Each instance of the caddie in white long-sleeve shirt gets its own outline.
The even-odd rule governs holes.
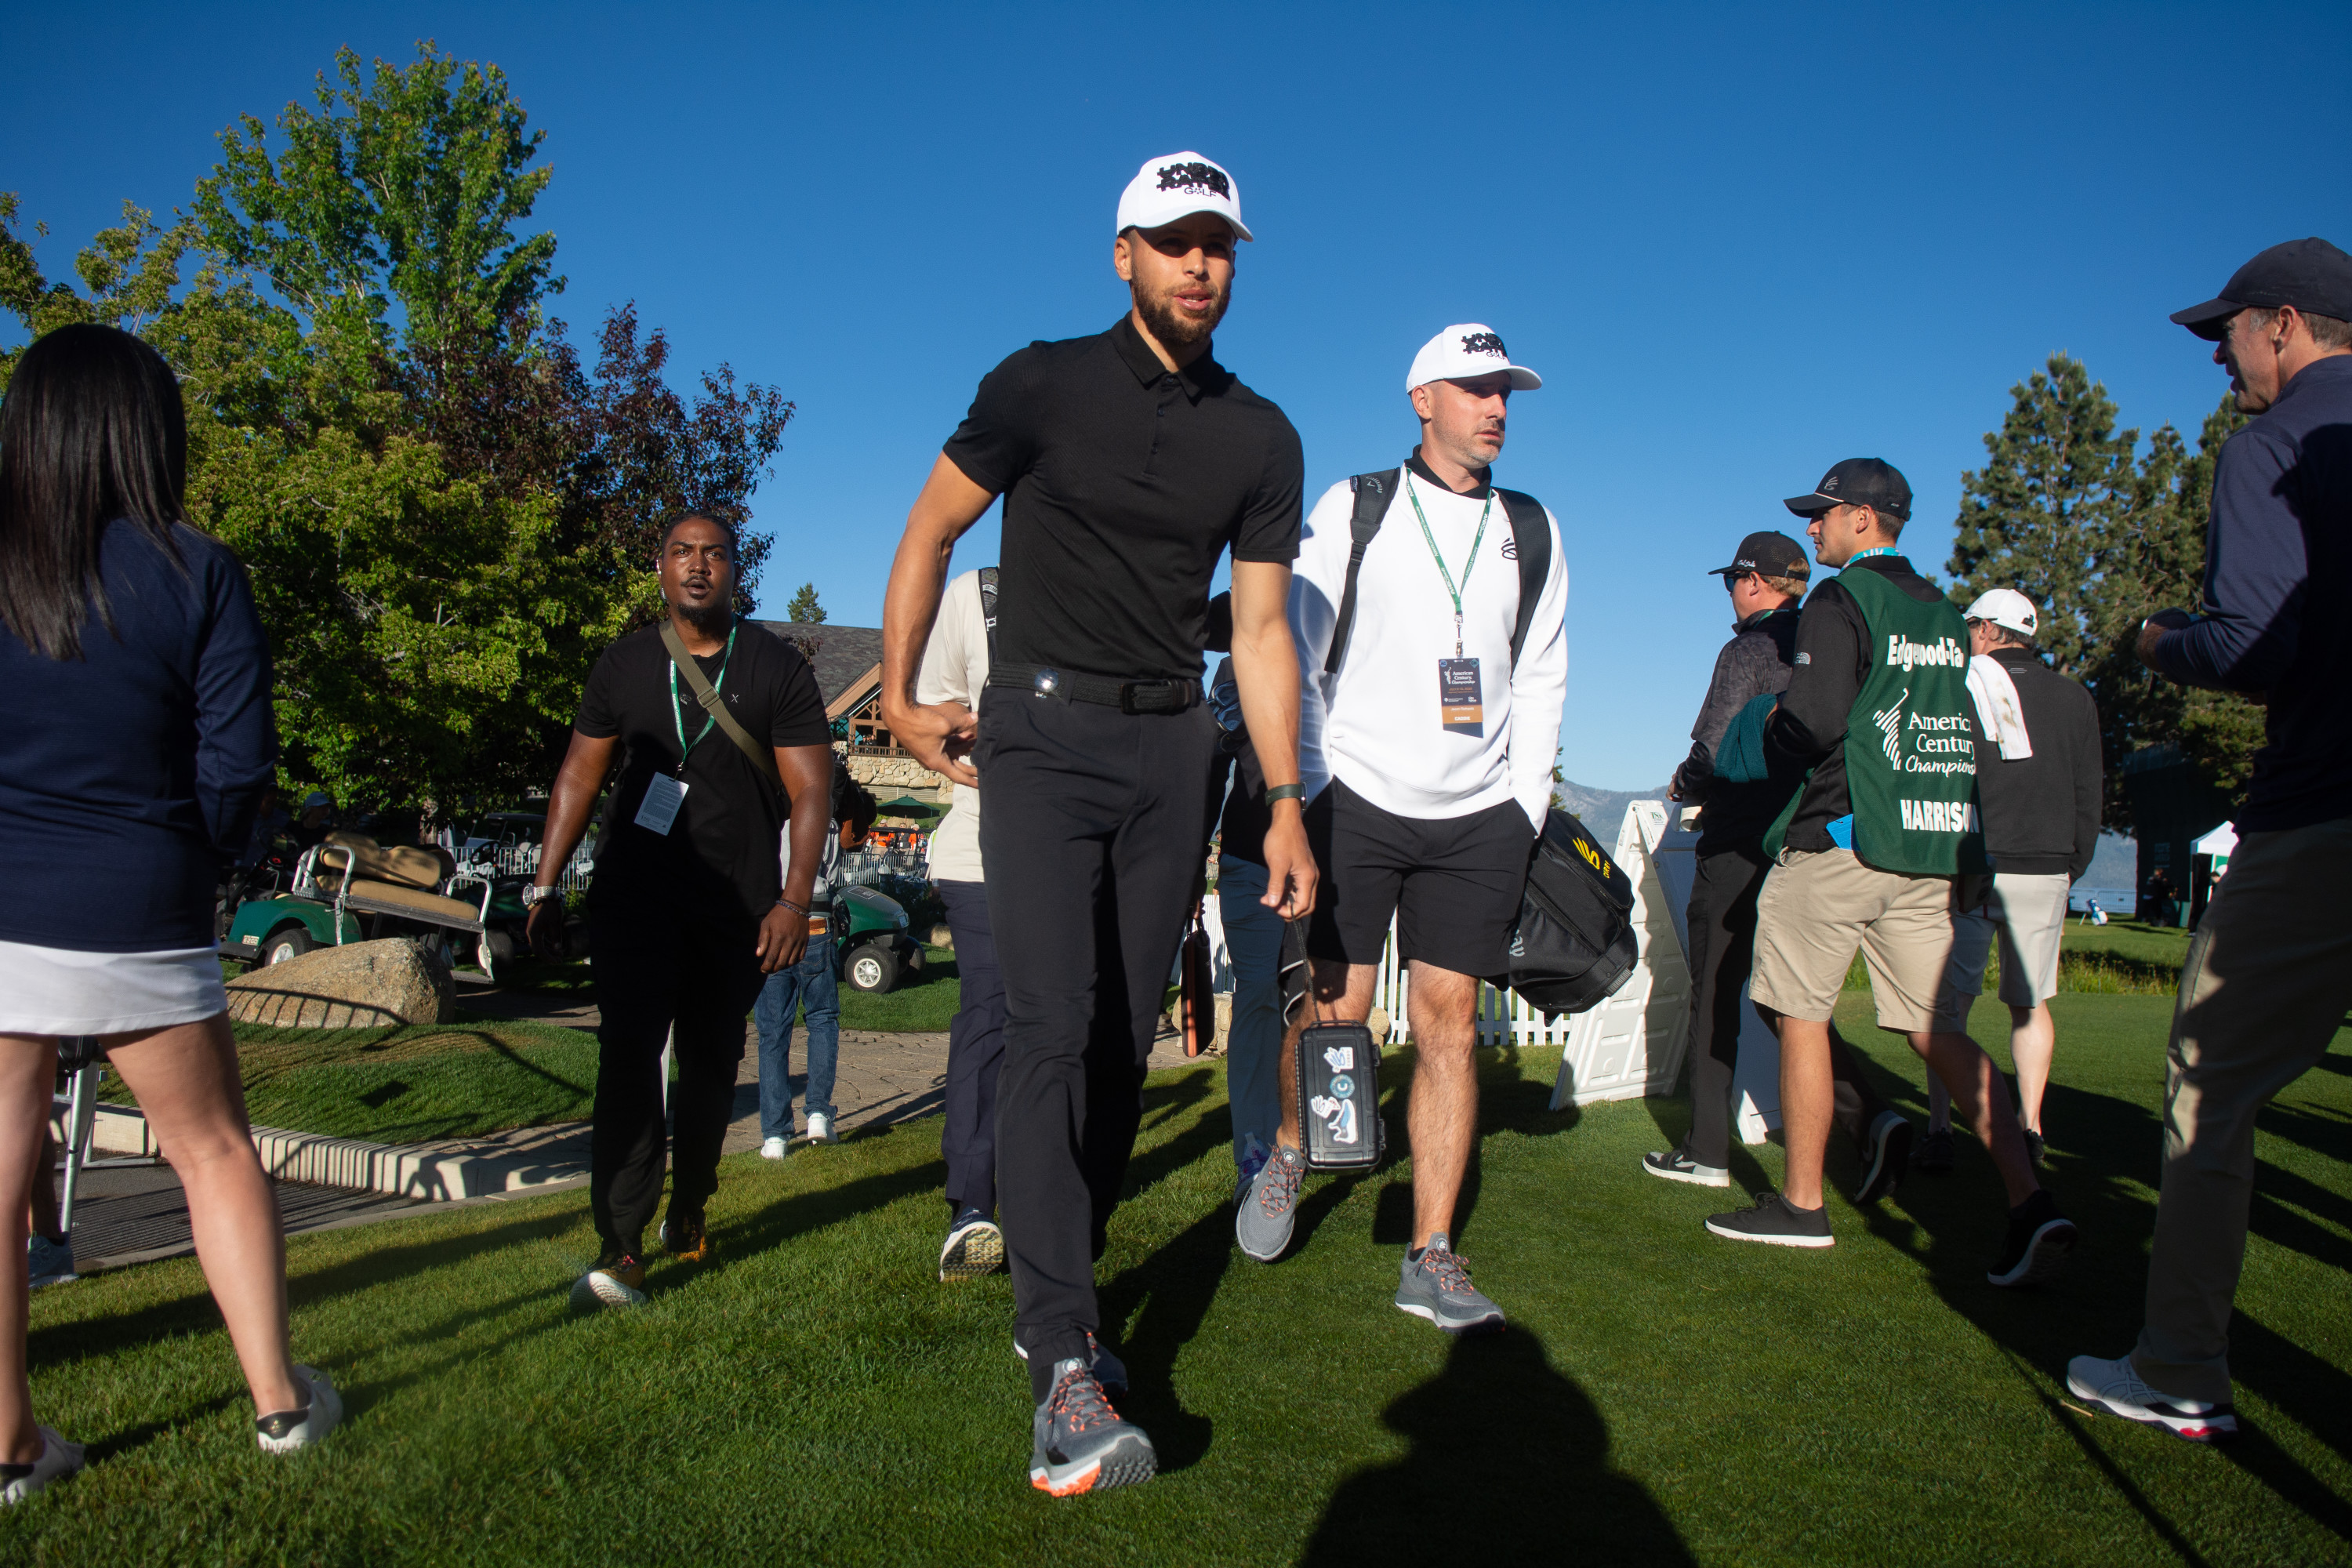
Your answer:
[[[1410,976],[1409,1013],[1418,1051],[1407,1124],[1414,1163],[1415,1244],[1404,1257],[1396,1306],[1451,1331],[1501,1323],[1502,1311],[1475,1289],[1448,1239],[1475,1131],[1475,1018],[1481,978],[1503,973],[1531,846],[1546,815],[1566,681],[1566,572],[1556,520],[1533,498],[1493,487],[1489,467],[1504,445],[1509,395],[1541,384],[1482,323],[1449,326],[1420,350],[1406,381],[1423,440],[1402,467],[1333,485],[1307,519],[1292,584],[1289,616],[1302,670],[1300,761],[1307,830],[1324,880],[1307,942],[1318,1017],[1364,1020],[1392,915]],[[1282,1055],[1284,1116],[1279,1149],[1240,1203],[1235,1233],[1245,1253],[1270,1263],[1288,1246],[1303,1172],[1294,1037]],[[1360,517],[1377,520],[1349,588]]]

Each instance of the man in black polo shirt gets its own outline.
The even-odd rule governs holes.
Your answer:
[[[998,1115],[999,1204],[1018,1310],[1014,1339],[1034,1384],[1032,1484],[1062,1496],[1149,1479],[1157,1459],[1147,1435],[1117,1416],[1103,1391],[1124,1386],[1124,1369],[1097,1346],[1093,1271],[1139,1122],[1140,1083],[1206,832],[1205,776],[1217,732],[1200,688],[1211,576],[1222,552],[1233,552],[1234,660],[1247,725],[1276,804],[1265,843],[1269,904],[1295,917],[1311,909],[1317,875],[1299,817],[1296,752],[1298,683],[1285,608],[1300,523],[1302,448],[1286,417],[1210,357],[1211,335],[1229,300],[1236,241],[1249,239],[1230,174],[1194,153],[1148,162],[1120,198],[1113,260],[1132,308],[1108,332],[1020,350],[989,374],[910,512],[886,598],[883,700],[888,728],[919,759],[962,784],[988,781],[981,842],[1008,1015]],[[918,704],[914,679],[947,578],[953,541],[1004,496],[998,648],[978,718],[961,704]]]
[[[659,1203],[664,1163],[663,1045],[671,1040],[679,1079],[668,1095],[677,1155],[665,1246],[688,1262],[710,1256],[704,1224],[744,1047],[744,1021],[768,974],[798,962],[806,945],[807,904],[828,824],[832,756],[823,700],[803,657],[786,641],[734,618],[734,537],[723,523],[690,513],[667,531],[658,566],[667,616],[611,645],[590,673],[570,746],[551,795],[537,884],[525,892],[530,936],[542,953],[555,950],[562,927],[556,880],[583,837],[594,798],[619,758],[589,894],[590,940],[600,1017],[598,1079],[593,1112],[591,1203],[603,1256],[572,1291],[577,1308],[643,1304],[643,1232]],[[732,725],[709,713],[666,646],[666,630],[679,639]],[[785,817],[782,792],[791,796],[792,874],[782,876],[777,847]]]

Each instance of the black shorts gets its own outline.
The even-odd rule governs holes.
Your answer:
[[[1369,964],[1379,963],[1392,913],[1398,921],[1401,957],[1465,975],[1490,977],[1506,973],[1508,936],[1517,919],[1535,833],[1515,800],[1460,817],[1420,820],[1387,813],[1335,780],[1306,808],[1305,826],[1321,876],[1308,943],[1311,956],[1328,962]]]

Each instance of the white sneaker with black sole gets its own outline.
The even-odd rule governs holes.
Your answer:
[[[1654,1176],[1668,1180],[1718,1188],[1731,1185],[1727,1169],[1701,1165],[1693,1161],[1683,1147],[1679,1146],[1669,1152],[1646,1153],[1643,1158],[1643,1169]]]
[[[840,1142],[835,1129],[833,1116],[823,1113],[814,1113],[807,1117],[806,1138],[810,1144],[835,1144]]]
[[[2183,1399],[2158,1392],[2138,1376],[2128,1356],[2113,1360],[2079,1356],[2068,1363],[2067,1386],[2071,1394],[2096,1410],[2137,1423],[2161,1428],[2189,1442],[2209,1443],[2226,1441],[2238,1436],[2239,1428],[2232,1406]]]
[[[1750,1208],[1709,1215],[1705,1226],[1710,1233],[1730,1239],[1793,1247],[1827,1248],[1835,1245],[1824,1207],[1808,1210],[1790,1205],[1780,1192],[1767,1190]]]

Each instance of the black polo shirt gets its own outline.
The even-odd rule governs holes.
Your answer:
[[[1200,679],[1210,584],[1220,554],[1229,548],[1235,562],[1290,563],[1297,554],[1303,479],[1302,445],[1285,414],[1204,354],[1178,374],[1167,370],[1125,316],[1107,333],[1029,346],[1011,355],[983,379],[969,414],[944,452],[971,480],[1004,498],[996,658],[1121,679]]]

